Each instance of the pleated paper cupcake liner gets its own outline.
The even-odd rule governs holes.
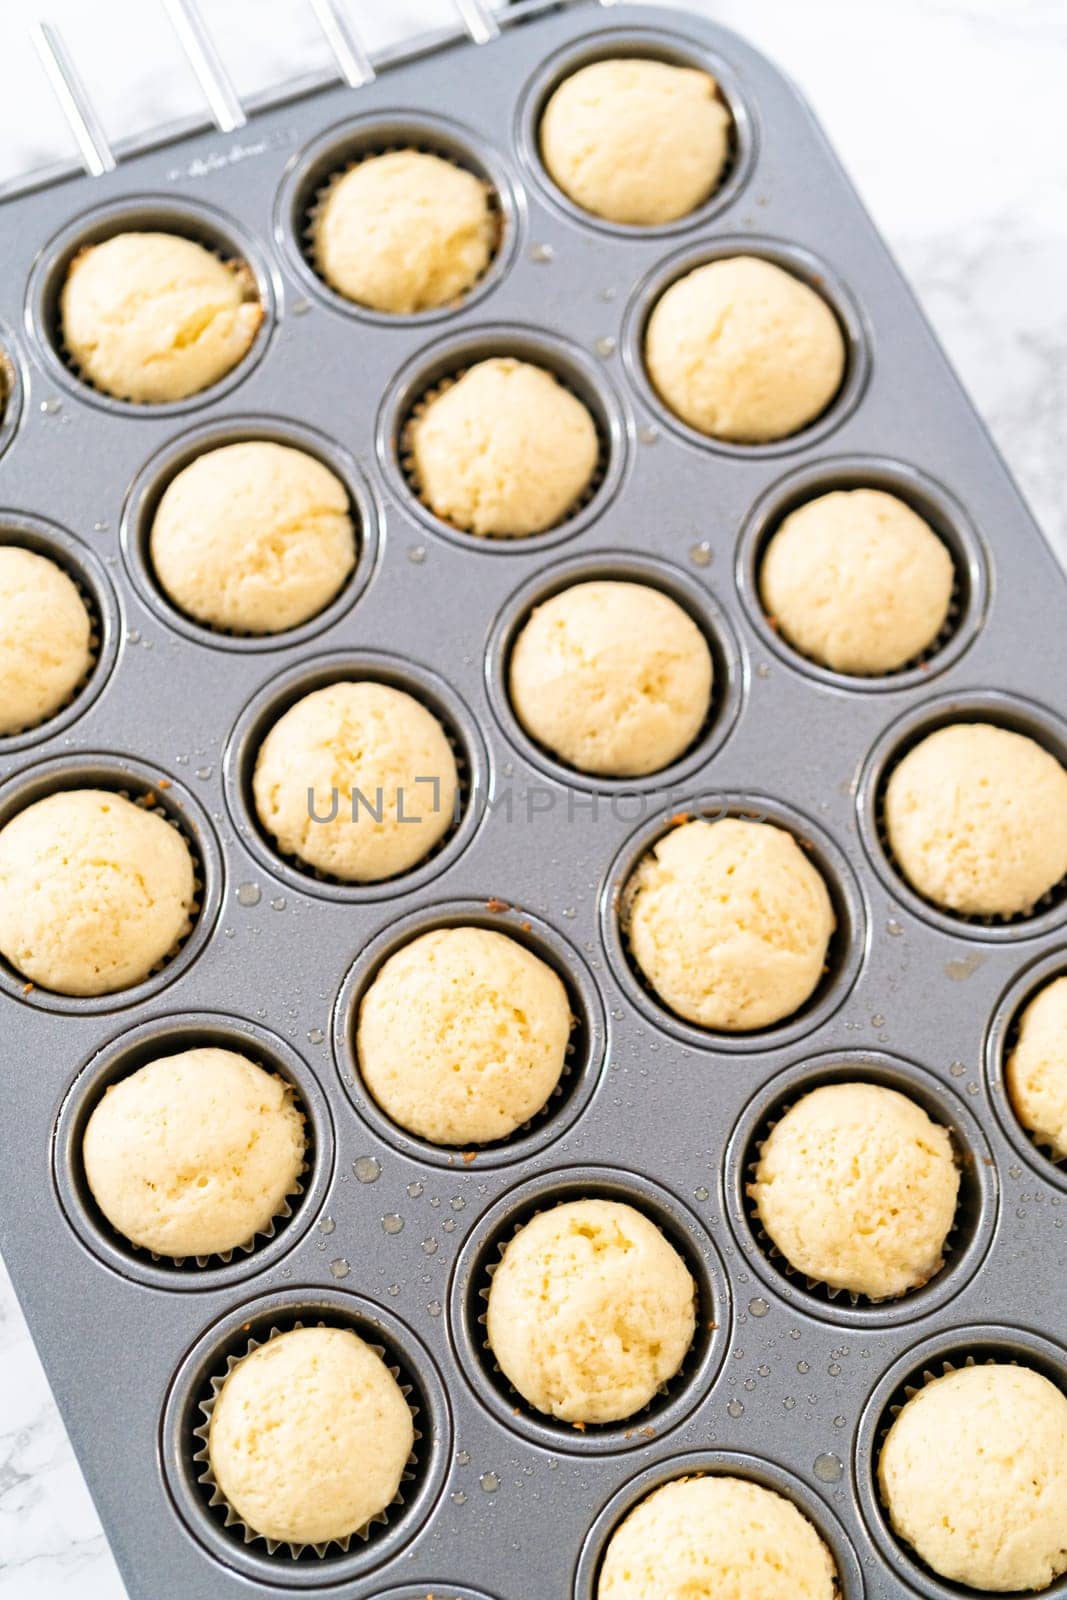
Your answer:
[[[45,726],[75,702],[85,689],[99,663],[103,637],[103,625],[95,595],[81,577],[77,569],[67,564],[59,553],[51,550],[38,550],[25,546],[34,554],[39,554],[51,561],[72,581],[89,617],[90,631],[88,646],[88,660],[82,674],[62,701],[40,717],[0,736],[0,751],[6,738],[17,737]],[[0,360],[0,423],[3,419],[4,406],[3,366]]]
[[[701,1359],[701,1329],[708,1326],[706,1314],[711,1308],[702,1305],[699,1279],[684,1251],[679,1251],[694,1282],[696,1322],[693,1335],[682,1362],[674,1374],[663,1382],[645,1405],[624,1418],[606,1422],[569,1422],[532,1405],[511,1382],[497,1362],[488,1337],[488,1306],[493,1280],[511,1243],[535,1218],[552,1211],[567,1200],[538,1206],[515,1221],[507,1237],[496,1241],[494,1261],[486,1261],[482,1269],[483,1281],[475,1292],[485,1308],[475,1317],[479,1331],[478,1346],[483,1364],[498,1387],[505,1386],[509,1395],[519,1407],[538,1421],[592,1435],[625,1431],[628,1436],[651,1427],[657,1414],[683,1389]],[[672,1247],[678,1250],[677,1243],[665,1234]],[[644,1216],[649,1215],[642,1207],[634,1205]],[[599,1198],[594,1192],[587,1198]]]
[[[337,186],[351,172],[369,160],[385,155],[411,151],[434,156],[479,179],[489,205],[494,232],[488,260],[476,279],[454,299],[433,310],[458,309],[492,269],[499,255],[504,235],[504,217],[498,194],[493,185],[456,158],[427,142],[390,142],[368,149],[335,168],[315,193],[305,212],[299,242],[300,248],[308,264],[324,286],[356,306],[364,304],[347,296],[330,281],[318,258],[318,229],[324,210]]]
[[[744,1205],[752,1231],[768,1260],[789,1279],[802,1284],[806,1291],[831,1304],[843,1299],[853,1308],[892,1305],[906,1299],[938,1278],[951,1264],[951,1257],[962,1247],[960,1214],[962,1197],[958,1197],[952,1224],[943,1242],[940,1260],[924,1278],[894,1296],[871,1296],[831,1285],[800,1271],[794,1266],[765,1229],[754,1196],[760,1153],[774,1129],[809,1090],[805,1090],[800,1096],[778,1106],[764,1119],[753,1141],[756,1153],[745,1162]],[[955,1131],[948,1127],[956,1170],[962,1174],[964,1167]]]
[[[597,431],[598,457],[591,476],[581,492],[553,524],[532,534],[498,534],[480,535],[440,514],[426,494],[420,481],[415,460],[413,429],[431,405],[471,371],[472,363],[457,368],[421,393],[401,422],[397,444],[400,470],[415,498],[432,516],[472,538],[490,541],[528,540],[532,547],[539,538],[565,525],[577,516],[592,502],[605,480],[608,466],[608,445],[596,416],[588,411]],[[585,405],[584,401],[553,367],[550,358],[541,363],[535,356],[530,363],[550,372],[568,393]]]
[[[192,1456],[196,1478],[209,1509],[221,1514],[223,1528],[237,1535],[245,1546],[262,1543],[271,1557],[279,1555],[292,1561],[326,1558],[334,1553],[348,1554],[354,1544],[369,1543],[405,1510],[411,1485],[417,1481],[422,1465],[420,1450],[424,1437],[418,1426],[420,1409],[413,1384],[406,1382],[400,1368],[390,1361],[386,1348],[369,1340],[363,1341],[381,1358],[396,1381],[411,1411],[415,1442],[393,1501],[367,1523],[345,1536],[315,1544],[291,1543],[273,1540],[253,1529],[238,1513],[220,1489],[210,1463],[209,1440],[212,1417],[221,1391],[234,1368],[261,1346],[286,1333],[306,1327],[342,1326],[319,1319],[308,1323],[298,1317],[284,1326],[272,1325],[264,1338],[250,1337],[241,1353],[227,1355],[225,1369],[211,1375],[197,1405],[204,1420],[191,1430],[199,1445]]]
[[[62,362],[78,381],[97,394],[149,412],[160,403],[155,401],[136,401],[100,388],[81,366],[64,339],[62,321],[58,319],[52,331],[55,348]],[[254,272],[243,258],[229,256],[201,239],[193,241],[198,243],[232,272],[242,292],[242,301],[247,304],[254,304],[260,307],[260,324],[255,332],[258,336],[265,312],[262,307]],[[72,256],[66,270],[68,276],[72,267],[95,246],[86,244]]]
[[[742,804],[707,816],[699,810],[682,810],[673,816],[662,834],[650,842],[640,860],[634,866],[619,893],[616,916],[622,951],[631,974],[640,989],[662,1010],[713,1038],[720,1033],[732,1038],[757,1041],[761,1036],[787,1026],[821,1000],[834,976],[844,966],[843,943],[844,934],[836,908],[835,915],[838,919],[830,938],[826,957],[817,982],[810,995],[792,1011],[775,1021],[756,1028],[731,1030],[704,1026],[681,1016],[659,992],[640,964],[633,949],[631,931],[634,908],[640,890],[636,881],[639,867],[670,830],[693,821],[731,819],[764,821],[758,809],[746,810]],[[787,829],[797,846],[812,858],[815,853],[809,841],[791,829]],[[832,894],[834,881],[816,859],[814,863]],[[771,826],[784,826],[770,818]]]
[[[1028,1128],[1019,1115],[1009,1088],[1007,1078],[1008,1063],[1018,1044],[1022,1017],[1027,1005],[1037,997],[1036,989],[1018,1009],[1005,1035],[1002,1048],[1003,1078],[1004,1094],[1008,1109],[1022,1133],[1040,1155],[1059,1171],[1067,1175],[1067,1155],[1059,1154],[1053,1141],[1042,1136],[1040,1132]],[[1051,977],[1048,982],[1056,981]]]
[[[575,1087],[577,1078],[588,1052],[587,1023],[583,1014],[575,1009],[571,1003],[571,1028],[564,1054],[564,1061],[559,1078],[541,1107],[509,1133],[497,1139],[484,1141],[467,1140],[457,1145],[436,1145],[441,1149],[475,1153],[496,1151],[533,1133],[550,1120]],[[373,1096],[363,1080],[356,1052],[356,1064],[361,1082],[372,1100]],[[379,1107],[383,1115],[394,1121],[385,1107]],[[368,992],[374,981],[373,976],[363,994]],[[568,999],[573,1000],[568,988]],[[426,1143],[437,1143],[426,1139]]]
[[[1037,900],[1028,910],[1007,914],[976,915],[958,911],[926,896],[912,884],[895,856],[891,845],[885,810],[886,791],[893,773],[908,752],[903,750],[882,775],[875,799],[875,826],[878,839],[886,858],[903,884],[922,901],[952,920],[971,927],[1001,928],[1016,927],[1043,916],[1061,906],[1067,898],[1067,875]]]
[[[404,682],[402,689],[433,715],[440,726],[452,751],[457,771],[457,791],[449,825],[424,855],[410,866],[385,878],[362,880],[344,878],[325,872],[294,852],[284,851],[275,835],[261,822],[259,824],[273,851],[293,871],[318,882],[343,888],[357,888],[368,884],[401,883],[405,877],[422,869],[436,858],[450,845],[466,816],[473,799],[470,766],[465,746],[447,716],[420,692],[417,685]],[[254,817],[259,821],[254,797],[250,792],[249,805]],[[338,802],[343,805],[345,796],[341,794]]]

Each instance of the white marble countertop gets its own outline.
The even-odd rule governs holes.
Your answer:
[[[1067,559],[1067,145],[1062,136],[1062,85],[1067,79],[1067,14],[1059,0],[805,0],[691,0],[689,4],[744,32],[790,71],[812,101],[1062,559]],[[0,1273],[0,1600],[122,1600],[124,1593],[6,1274]],[[197,92],[156,0],[28,0],[0,7],[0,57],[6,68],[0,115],[0,178],[68,153],[69,143],[25,34],[35,15],[55,20],[64,28],[112,138],[197,107]],[[322,39],[303,0],[200,0],[239,87],[245,93],[328,61]],[[448,0],[349,0],[371,45],[448,20]]]

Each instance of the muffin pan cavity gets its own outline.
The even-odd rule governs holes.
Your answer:
[[[127,497],[122,516],[121,535],[125,558],[138,594],[167,625],[200,644],[244,653],[298,646],[339,622],[368,586],[378,563],[381,516],[377,497],[350,453],[340,443],[302,424],[279,417],[265,415],[236,417],[201,425],[168,444],[138,474]],[[301,451],[326,467],[346,488],[355,533],[356,565],[332,600],[307,621],[274,633],[238,633],[209,626],[184,612],[165,594],[151,557],[151,537],[154,518],[166,489],[185,468],[210,451],[248,442],[263,442]]]
[[[137,1025],[114,1040],[81,1069],[65,1097],[58,1116],[53,1144],[54,1179],[66,1216],[84,1245],[116,1272],[157,1289],[202,1292],[270,1268],[310,1228],[332,1177],[334,1141],[332,1115],[316,1078],[293,1048],[268,1030],[243,1018],[202,1013],[166,1015]],[[86,1176],[82,1145],[88,1121],[108,1090],[156,1059],[208,1046],[238,1053],[292,1087],[294,1101],[303,1117],[306,1149],[299,1185],[268,1229],[244,1245],[221,1255],[175,1260],[135,1247],[109,1223],[96,1202]]]
[[[830,1551],[836,1566],[840,1600],[863,1600],[866,1593],[862,1569],[855,1550],[835,1514],[808,1485],[765,1458],[740,1451],[702,1449],[663,1459],[630,1479],[600,1510],[588,1533],[580,1555],[572,1600],[598,1600],[598,1577],[611,1536],[634,1508],[659,1488],[677,1479],[714,1474],[739,1478],[758,1484],[792,1502],[814,1527]]]
[[[973,1587],[939,1578],[894,1532],[878,1484],[878,1460],[889,1429],[905,1402],[925,1385],[951,1371],[993,1363],[1033,1368],[1067,1396],[1067,1365],[1061,1345],[1028,1330],[1006,1325],[959,1325],[930,1336],[892,1364],[871,1393],[864,1408],[855,1440],[855,1475],[859,1501],[867,1529],[887,1567],[925,1600],[966,1600],[981,1592]],[[1039,1591],[1044,1600],[1062,1600],[1067,1593],[1067,1575]]]
[[[604,513],[619,490],[624,476],[630,429],[622,403],[607,373],[577,346],[539,329],[503,325],[478,328],[434,346],[405,367],[387,395],[379,417],[377,439],[379,461],[390,487],[413,515],[430,530],[471,551],[535,554],[576,536]],[[478,536],[437,516],[421,496],[410,456],[410,423],[429,401],[437,397],[479,362],[497,358],[513,359],[547,371],[587,408],[596,430],[600,455],[588,485],[558,523],[542,532],[521,536]]]
[[[737,582],[746,613],[765,645],[797,670],[825,686],[868,693],[919,688],[959,660],[980,631],[988,601],[989,583],[985,550],[963,507],[939,484],[908,464],[877,457],[841,456],[807,464],[781,480],[753,507],[739,540],[736,567]],[[767,613],[761,597],[761,568],[770,541],[787,516],[812,500],[837,490],[873,489],[895,496],[925,520],[949,551],[955,577],[949,611],[943,629],[926,651],[900,668],[881,675],[860,676],[834,671],[802,655],[784,638]]]
[[[733,204],[746,186],[755,163],[758,141],[756,116],[732,67],[715,52],[698,46],[693,39],[667,29],[598,27],[596,32],[579,39],[543,64],[528,84],[519,103],[515,135],[524,168],[550,202],[576,224],[623,238],[662,239],[690,228],[703,227]],[[710,196],[691,211],[672,222],[647,225],[614,223],[579,206],[559,188],[545,167],[541,146],[541,123],[548,101],[564,81],[591,63],[621,58],[646,59],[709,73],[717,84],[717,97],[729,115],[727,162]]]
[[[623,358],[631,381],[645,404],[667,428],[700,449],[748,459],[776,458],[818,443],[845,422],[863,397],[871,369],[871,340],[864,315],[851,291],[825,262],[809,250],[770,236],[739,234],[716,238],[698,246],[690,246],[656,265],[636,288],[628,308],[622,344]],[[744,443],[707,435],[683,420],[665,401],[649,375],[645,345],[649,322],[660,300],[671,287],[703,265],[740,256],[754,257],[781,269],[816,293],[833,313],[845,346],[845,370],[837,390],[818,417],[788,435],[765,442]]]
[[[555,781],[600,794],[655,791],[683,783],[721,748],[735,724],[741,708],[744,678],[740,646],[730,620],[707,589],[679,568],[629,551],[617,550],[570,558],[532,577],[510,596],[492,628],[486,655],[486,681],[492,708],[507,738],[530,763]],[[640,778],[623,778],[592,775],[569,765],[536,742],[521,724],[513,706],[509,685],[510,662],[516,640],[535,610],[546,601],[578,584],[605,581],[642,585],[657,590],[675,602],[699,628],[709,648],[713,666],[711,702],[703,725],[687,750],[667,766]]]
[[[5,328],[0,324],[0,457],[17,432],[21,413],[24,387],[22,374],[13,342]]]
[[[296,1288],[266,1295],[229,1312],[204,1333],[180,1365],[166,1398],[160,1443],[168,1488],[188,1529],[217,1562],[258,1583],[302,1590],[356,1581],[399,1554],[431,1512],[441,1492],[450,1456],[451,1424],[446,1394],[436,1366],[422,1342],[395,1316],[373,1303],[340,1291]],[[380,1354],[402,1388],[411,1410],[416,1441],[396,1499],[381,1518],[346,1541],[348,1547],[277,1545],[253,1534],[228,1508],[214,1484],[207,1460],[206,1432],[220,1383],[236,1361],[277,1335],[298,1327],[348,1328]]]
[[[701,1404],[727,1355],[731,1326],[730,1286],[716,1245],[694,1212],[666,1190],[636,1174],[603,1167],[576,1165],[540,1174],[509,1191],[484,1214],[466,1240],[457,1260],[449,1296],[450,1330],[463,1372],[477,1399],[501,1425],[547,1451],[587,1457],[639,1449],[669,1433]],[[486,1303],[493,1276],[511,1239],[534,1218],[560,1204],[587,1199],[616,1201],[633,1207],[657,1226],[684,1261],[696,1285],[696,1331],[680,1370],[645,1408],[620,1423],[573,1425],[536,1410],[513,1388],[495,1361],[486,1336]]]
[[[72,394],[120,417],[159,417],[185,414],[215,400],[240,384],[264,353],[273,333],[276,303],[273,271],[253,237],[229,216],[199,202],[159,195],[137,195],[87,213],[62,229],[40,254],[29,282],[25,312],[36,350],[50,376]],[[60,300],[70,267],[80,252],[128,232],[171,234],[194,242],[235,270],[247,302],[258,302],[262,312],[260,326],[245,355],[215,383],[184,398],[156,403],[140,403],[119,399],[96,388],[81,373],[62,337]]]
[[[470,843],[480,823],[487,792],[487,759],[482,738],[465,705],[444,681],[425,669],[383,654],[353,651],[326,655],[289,670],[258,693],[241,715],[227,745],[225,760],[226,791],[234,826],[248,847],[266,869],[298,889],[333,900],[366,901],[390,897],[421,887],[447,868]],[[266,736],[284,713],[304,697],[331,684],[360,681],[379,683],[410,695],[438,719],[451,745],[460,779],[454,818],[440,841],[411,870],[380,882],[350,883],[320,875],[296,857],[284,857],[259,820],[252,789],[257,756]],[[338,804],[347,809],[351,799],[338,793]],[[365,801],[377,808],[377,796],[370,794]]]
[[[0,958],[0,990],[38,1009],[69,1014],[101,1014],[135,1004],[152,997],[186,971],[204,951],[212,935],[221,900],[222,864],[214,828],[198,800],[177,780],[134,759],[110,754],[74,754],[41,762],[0,787],[0,829],[32,804],[64,790],[107,789],[160,816],[176,828],[187,846],[193,861],[195,902],[192,926],[176,948],[142,981],[109,994],[76,997],[42,988],[27,980],[6,961]]]
[[[283,179],[275,209],[275,235],[304,285],[334,310],[384,326],[431,323],[478,303],[506,273],[518,248],[523,212],[520,195],[502,158],[467,128],[440,117],[406,113],[402,115],[360,117],[327,130],[292,160]],[[412,150],[437,157],[472,175],[485,185],[495,237],[488,266],[469,290],[450,303],[414,313],[381,312],[346,297],[328,283],[316,262],[313,234],[315,219],[333,184],[363,161],[386,153]]]
[[[962,937],[999,943],[1042,935],[1060,927],[1067,916],[1067,876],[1052,888],[1028,914],[978,917],[955,913],[929,902],[912,888],[895,862],[887,836],[884,807],[886,788],[893,773],[903,758],[929,735],[953,725],[984,722],[1031,739],[1067,769],[1067,722],[1043,706],[999,691],[970,690],[927,701],[901,716],[876,742],[863,767],[857,791],[859,831],[871,864],[886,888],[909,909],[942,930]]]
[[[348,973],[339,994],[333,1021],[333,1046],[341,1081],[356,1111],[372,1132],[418,1163],[454,1169],[458,1161],[476,1162],[479,1169],[518,1162],[538,1154],[573,1126],[587,1108],[598,1087],[604,1063],[606,1025],[600,993],[585,958],[544,919],[499,897],[476,900],[443,902],[395,920],[369,941]],[[355,1040],[361,1003],[386,960],[427,932],[456,927],[481,928],[511,938],[551,968],[565,985],[573,1019],[562,1078],[545,1105],[509,1137],[468,1149],[434,1144],[403,1129],[376,1103],[360,1076]]]
[[[54,563],[73,581],[90,619],[89,669],[66,703],[43,721],[8,735],[0,734],[0,755],[19,750],[60,733],[87,711],[106,685],[117,656],[120,624],[115,590],[99,558],[85,544],[64,529],[40,518],[0,510],[0,545],[23,548]]]
[[[866,944],[866,914],[861,892],[848,862],[824,831],[783,803],[758,794],[726,792],[682,801],[646,822],[626,843],[610,867],[600,897],[601,934],[612,973],[632,1004],[649,1020],[690,1047],[724,1053],[763,1051],[790,1043],[825,1023],[846,999],[862,965]],[[829,944],[824,972],[810,998],[796,1011],[771,1026],[735,1032],[700,1027],[676,1014],[659,998],[633,956],[625,925],[627,888],[640,863],[655,844],[681,823],[701,819],[713,822],[727,818],[768,823],[792,835],[821,874],[831,899],[836,925]]]
[[[1045,1180],[1067,1193],[1067,1160],[1056,1159],[1052,1150],[1024,1127],[1013,1105],[1006,1081],[1007,1063],[1018,1043],[1021,1019],[1027,1008],[1047,986],[1067,976],[1067,947],[1052,951],[1018,973],[998,1002],[989,1022],[984,1055],[986,1078],[990,1099],[1002,1130],[1020,1156]]]
[[[804,1060],[772,1079],[750,1104],[731,1134],[726,1156],[726,1196],[730,1221],[740,1249],[767,1286],[798,1310],[852,1328],[894,1326],[937,1311],[964,1288],[981,1266],[995,1230],[999,1203],[998,1175],[988,1143],[975,1115],[930,1073],[907,1061],[876,1051],[847,1050]],[[796,1272],[767,1235],[750,1192],[763,1142],[780,1119],[808,1093],[826,1084],[871,1083],[906,1095],[949,1133],[960,1181],[954,1222],[945,1242],[943,1266],[928,1281],[898,1297],[878,1300],[832,1288]]]

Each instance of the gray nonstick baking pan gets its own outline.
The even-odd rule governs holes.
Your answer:
[[[10,375],[0,460],[0,537],[46,551],[75,575],[95,609],[99,651],[89,683],[59,717],[1,745],[0,822],[46,791],[87,782],[153,794],[197,846],[201,913],[180,954],[143,985],[106,1000],[63,1000],[1,972],[5,1119],[1,1245],[133,1600],[211,1600],[317,1591],[365,1600],[592,1600],[603,1543],[624,1511],[654,1483],[688,1470],[740,1470],[793,1496],[834,1550],[844,1599],[968,1594],[934,1578],[890,1533],[873,1480],[880,1430],[905,1383],[942,1362],[995,1354],[1032,1363],[1066,1388],[1067,1176],[1022,1134],[1004,1097],[1000,1064],[1021,1004],[1067,961],[1067,891],[1026,919],[995,926],[949,918],[909,893],[885,855],[878,826],[880,785],[900,751],[936,724],[977,715],[1028,732],[1067,761],[1067,593],[1060,570],[810,112],[782,75],[732,33],[678,11],[581,3],[515,6],[483,45],[457,29],[391,61],[260,108],[232,132],[189,126],[94,177],[63,170],[0,207],[0,335]],[[292,1557],[227,1529],[200,1482],[199,1405],[212,1375],[255,1334],[311,1318],[351,1324],[384,1346],[411,1385],[421,1440],[402,1508],[349,1552]],[[375,963],[417,928],[470,917],[516,934],[557,964],[580,1019],[571,1071],[550,1110],[507,1144],[457,1156],[399,1134],[366,1100],[353,1073],[352,1014]],[[178,1268],[128,1250],[95,1210],[79,1165],[80,1129],[105,1085],[155,1052],[210,1040],[236,1041],[294,1081],[314,1133],[310,1172],[291,1220],[250,1254]],[[678,1380],[632,1425],[579,1432],[529,1413],[491,1364],[479,1320],[487,1265],[519,1219],[556,1198],[582,1193],[631,1197],[681,1245],[700,1286],[702,1332]],[[616,919],[617,891],[639,854],[680,812],[755,810],[797,830],[831,883],[839,920],[826,977],[809,1006],[782,1026],[748,1036],[706,1034],[667,1015],[634,977]],[[847,1074],[903,1086],[953,1130],[964,1174],[948,1264],[926,1287],[890,1304],[851,1303],[787,1274],[766,1249],[743,1200],[746,1169],[765,1123],[803,1087]],[[249,814],[249,769],[264,721],[305,690],[355,668],[409,688],[446,719],[465,767],[464,811],[442,850],[408,878],[362,890],[319,881],[276,857]],[[593,784],[551,761],[518,730],[501,685],[509,640],[531,604],[571,576],[641,575],[679,597],[709,634],[718,667],[714,714],[694,751],[653,780]],[[221,637],[177,615],[158,591],[145,552],[146,521],[169,473],[205,444],[261,435],[305,444],[343,475],[361,521],[360,566],[344,596],[311,624],[272,641]],[[781,261],[822,288],[847,332],[850,369],[839,397],[816,425],[772,447],[728,447],[695,436],[663,412],[639,354],[646,310],[662,287],[691,264],[740,249]],[[928,516],[953,551],[958,582],[952,632],[915,668],[872,682],[815,670],[784,646],[760,612],[753,578],[761,542],[783,511],[816,490],[863,482],[890,486]],[[597,493],[562,529],[519,542],[478,542],[434,520],[412,496],[397,456],[399,427],[420,392],[479,355],[511,351],[555,369],[593,408],[605,458]],[[67,367],[54,327],[58,283],[78,246],[126,224],[179,230],[250,263],[267,313],[255,348],[226,382],[182,404],[139,409],[96,395]],[[579,62],[625,51],[703,64],[720,80],[737,128],[731,171],[718,194],[685,222],[637,233],[575,212],[540,168],[535,127],[546,92]],[[479,289],[450,312],[382,319],[338,300],[312,272],[300,243],[308,205],[323,177],[361,151],[409,141],[444,151],[490,178],[501,201],[502,247]]]

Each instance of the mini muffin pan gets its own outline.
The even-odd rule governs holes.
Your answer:
[[[89,679],[51,721],[0,742],[0,823],[54,788],[98,783],[162,808],[196,852],[199,912],[188,938],[141,985],[98,1000],[55,997],[0,969],[8,1153],[0,1174],[3,1250],[133,1600],[222,1600],[309,1592],[379,1600],[594,1600],[605,1541],[637,1498],[684,1472],[736,1472],[792,1496],[829,1543],[845,1600],[959,1596],[896,1540],[878,1500],[875,1459],[893,1404],[926,1373],[989,1356],[1032,1363],[1066,1389],[1067,1180],[1016,1122],[1002,1080],[1021,1008],[1042,982],[1067,970],[1064,893],[1003,925],[957,919],[929,906],[903,884],[883,841],[880,801],[891,766],[921,734],[956,718],[990,717],[1067,756],[1065,580],[810,113],[781,74],[732,34],[682,11],[521,0],[482,48],[456,28],[381,61],[373,82],[318,82],[263,106],[230,134],[188,125],[92,179],[68,170],[10,196],[1,209],[0,345],[6,402],[0,427],[0,538],[52,554],[91,602],[97,645]],[[659,1223],[687,1257],[700,1291],[701,1332],[676,1380],[628,1425],[577,1430],[529,1412],[484,1345],[484,1295],[503,1244],[536,1211],[581,1193],[625,1198]],[[469,1151],[440,1150],[395,1128],[366,1098],[355,1067],[353,1032],[362,992],[399,941],[464,920],[510,933],[556,967],[577,1018],[560,1093],[511,1139]],[[284,1215],[245,1252],[175,1265],[126,1246],[96,1209],[81,1169],[80,1132],[105,1087],[152,1056],[193,1043],[231,1043],[291,1081],[310,1128],[307,1167]],[[320,1322],[356,1327],[402,1375],[420,1435],[399,1502],[343,1548],[273,1549],[226,1518],[203,1474],[203,1411],[229,1360],[283,1328]],[[670,1015],[632,966],[623,921],[626,882],[642,852],[681,816],[765,816],[798,834],[827,879],[839,922],[822,982],[804,1009],[761,1034],[715,1035]],[[759,1140],[805,1088],[854,1076],[903,1088],[950,1127],[964,1177],[942,1273],[891,1303],[855,1302],[791,1273],[761,1231],[745,1194]],[[414,872],[364,889],[322,879],[278,856],[250,806],[251,771],[263,732],[302,693],[355,673],[406,689],[442,717],[457,753],[463,789],[453,828]],[[710,718],[689,751],[653,779],[591,781],[530,741],[507,701],[507,662],[518,628],[544,597],[589,576],[647,580],[678,600],[709,637],[717,675]],[[230,637],[180,615],[157,586],[149,553],[150,515],[169,479],[204,447],[249,437],[291,442],[321,457],[348,486],[358,533],[358,569],[332,605],[305,626],[271,638]],[[848,376],[827,412],[791,439],[752,448],[704,439],[666,413],[643,369],[641,335],[656,294],[693,265],[739,250],[787,264],[827,297],[847,337]],[[758,602],[758,557],[780,519],[810,494],[868,483],[902,494],[949,544],[958,578],[950,625],[924,658],[883,679],[844,678],[810,664],[774,633]],[[266,313],[252,350],[219,385],[170,407],[121,404],[93,391],[70,366],[55,327],[63,271],[84,244],[128,226],[179,230],[248,269]],[[601,465],[591,492],[559,527],[530,539],[478,540],[422,506],[405,470],[404,424],[424,397],[479,358],[508,352],[543,363],[588,404],[601,434]],[[630,52],[709,67],[735,119],[731,168],[705,207],[665,229],[618,228],[576,210],[540,167],[536,121],[551,87],[585,60]],[[396,319],[359,311],[322,284],[307,253],[307,219],[329,179],[371,152],[410,143],[444,154],[494,185],[502,237],[484,279],[456,306]]]

